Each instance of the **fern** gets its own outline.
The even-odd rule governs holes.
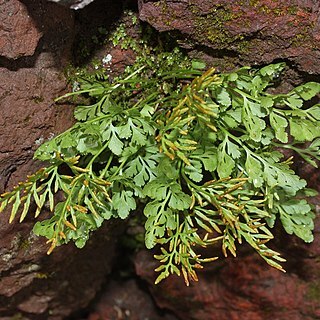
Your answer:
[[[163,58],[161,68],[155,72],[149,65],[141,66],[130,74],[113,82],[103,79],[90,78],[80,80],[80,90],[66,95],[62,98],[83,94],[88,95],[93,103],[87,106],[78,106],[75,110],[76,124],[65,132],[42,145],[35,153],[35,158],[49,164],[0,197],[1,211],[11,206],[10,223],[18,216],[22,222],[29,211],[32,202],[37,206],[34,217],[38,217],[45,204],[49,202],[51,217],[35,224],[34,232],[49,239],[49,254],[57,246],[73,241],[81,249],[93,231],[100,227],[104,221],[112,218],[127,219],[139,207],[144,206],[145,226],[145,243],[148,250],[158,246],[161,250],[155,257],[159,262],[157,283],[173,274],[182,275],[187,285],[192,280],[197,280],[196,271],[206,263],[216,260],[216,256],[203,257],[198,253],[213,244],[221,243],[223,254],[236,256],[237,246],[245,241],[270,265],[283,271],[281,263],[286,260],[266,245],[273,237],[271,230],[278,218],[288,234],[293,234],[311,243],[314,213],[305,198],[315,193],[306,187],[306,182],[291,170],[292,158],[285,159],[279,147],[291,149],[298,153],[308,162],[315,166],[320,156],[320,105],[304,104],[320,92],[320,84],[312,82],[300,86],[285,94],[270,94],[267,89],[285,65],[280,63],[267,66],[259,70],[245,67],[231,73],[219,74],[213,69],[202,72],[189,66],[185,69],[166,66]],[[54,196],[60,191],[65,199],[57,204]],[[304,142],[311,142],[308,147],[302,147]]]

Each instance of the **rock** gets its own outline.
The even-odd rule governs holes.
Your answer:
[[[114,240],[111,240],[112,230],[106,226],[94,235],[86,247],[82,250],[76,249],[73,244],[59,248],[50,256],[46,257],[45,253],[47,246],[42,239],[35,238],[27,244],[27,239],[21,238],[20,246],[11,250],[14,254],[9,262],[11,266],[4,271],[2,270],[0,286],[1,290],[0,301],[0,315],[6,317],[22,314],[25,320],[42,319],[59,320],[63,319],[71,313],[86,306],[100,288],[105,276],[110,270],[114,253]],[[24,225],[25,229],[19,233],[22,238],[31,230],[31,222],[27,225]],[[6,244],[6,239],[0,242],[2,249]],[[105,254],[105,246],[108,246],[108,254]],[[34,262],[37,262],[37,268],[32,268]]]
[[[17,0],[0,0],[0,56],[3,56],[9,59],[17,59],[24,56],[31,56],[34,54],[42,34],[37,28],[35,21],[32,20],[25,5]]]
[[[159,265],[152,253],[146,250],[140,250],[134,259],[136,273],[148,284],[157,305],[161,308],[171,310],[179,319],[188,320],[243,320],[269,320],[278,319],[311,320],[320,318],[320,275],[319,271],[320,263],[320,223],[319,212],[320,195],[310,200],[315,206],[317,214],[314,231],[315,238],[313,243],[307,244],[296,237],[285,234],[281,227],[273,230],[276,239],[271,245],[276,251],[280,251],[287,260],[283,265],[287,272],[283,273],[267,265],[252,249],[245,245],[238,248],[238,257],[219,260],[209,265],[204,265],[204,269],[198,272],[199,282],[194,282],[187,288],[181,278],[173,276],[154,286],[157,275],[154,271]],[[319,174],[318,170],[304,163],[300,163],[299,174],[308,180],[309,186],[319,190]],[[212,251],[219,250],[215,246]]]
[[[320,318],[320,275],[319,271],[320,263],[320,223],[319,212],[320,195],[311,199],[318,213],[315,222],[314,234],[315,238],[313,243],[307,244],[296,237],[285,234],[281,227],[273,230],[276,239],[271,245],[276,251],[280,251],[287,260],[283,265],[287,272],[283,273],[267,265],[252,249],[245,245],[238,248],[238,257],[222,259],[204,266],[204,269],[198,272],[199,282],[191,283],[190,287],[186,287],[182,278],[172,276],[157,285],[153,285],[157,276],[154,271],[159,265],[148,250],[140,250],[134,259],[136,273],[148,284],[157,305],[161,308],[171,310],[179,319],[188,320],[243,320],[269,320],[278,319],[311,320]],[[300,163],[299,174],[308,179],[310,187],[319,188],[319,172],[308,165]],[[213,247],[214,253],[217,248]]]
[[[150,296],[146,291],[139,287],[138,283],[133,279],[125,281],[120,281],[110,280],[106,288],[105,288],[102,296],[99,301],[95,306],[93,312],[89,314],[88,320],[107,320],[111,319],[118,320],[126,319],[135,320],[178,320],[173,316],[162,312],[163,315],[157,310]]]
[[[67,86],[63,71],[71,59],[75,25],[72,10],[43,0],[26,0],[22,3],[14,0],[0,2],[0,24],[7,23],[0,30],[9,30],[13,32],[11,38],[0,36],[0,41],[5,41],[0,47],[3,57],[0,57],[0,88],[1,106],[0,129],[0,193],[10,188],[43,165],[32,160],[33,153],[41,143],[71,126],[73,122],[71,106],[54,104],[54,99],[67,91]],[[36,237],[31,231],[35,222],[31,213],[24,223],[15,222],[8,224],[9,211],[1,213],[0,234],[0,320],[8,319],[41,320],[61,320],[74,311],[84,307],[92,300],[111,268],[116,242],[113,238],[118,231],[111,231],[116,229],[106,225],[93,235],[86,247],[80,251],[72,244],[57,248],[50,256],[45,255],[48,247],[43,238]],[[10,19],[1,15],[8,13],[12,9],[14,13]],[[43,218],[49,213],[43,212],[39,218]]]
[[[320,263],[318,258],[319,254],[319,231],[317,231],[316,240],[312,245],[305,245],[296,239],[285,237],[283,243],[276,248],[284,249],[284,255],[288,260],[286,267],[288,273],[285,274],[268,266],[259,256],[250,250],[246,252],[240,249],[239,258],[219,261],[205,267],[204,271],[199,272],[199,282],[192,283],[190,287],[186,287],[182,279],[177,277],[171,277],[158,285],[154,285],[155,275],[154,269],[158,266],[150,252],[140,251],[135,259],[136,270],[138,275],[148,283],[158,306],[170,310],[182,320],[243,320],[266,320],[279,319],[310,320],[320,318],[320,295],[319,288],[320,280],[319,269]]]
[[[49,307],[49,303],[52,299],[50,296],[34,295],[30,297],[30,298],[18,305],[18,309],[24,312],[34,314],[41,314],[45,312]]]
[[[212,56],[221,57],[231,57],[235,63],[243,65],[266,64],[270,63],[276,59],[280,59],[288,61],[302,71],[312,74],[320,74],[320,44],[319,40],[320,22],[320,2],[312,0],[293,0],[289,1],[275,0],[236,1],[220,0],[205,1],[199,0],[190,1],[180,0],[163,0],[153,1],[139,0],[140,18],[153,26],[160,31],[177,31],[182,34],[180,41],[187,48],[197,45],[199,49]],[[219,63],[226,65],[226,61],[220,60]]]

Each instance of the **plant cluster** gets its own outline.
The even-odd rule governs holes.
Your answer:
[[[169,53],[151,57],[152,62],[143,64],[141,58],[126,74],[111,81],[106,77],[88,77],[79,80],[80,90],[63,96],[87,95],[93,103],[76,107],[74,114],[77,121],[71,128],[39,147],[34,157],[49,164],[0,197],[0,211],[11,205],[11,223],[18,214],[21,222],[27,216],[31,203],[36,205],[35,218],[48,203],[50,218],[37,222],[34,227],[35,234],[48,238],[49,254],[57,246],[73,241],[79,249],[84,246],[92,231],[100,227],[104,221],[113,218],[125,219],[139,213],[138,206],[143,210],[145,221],[145,244],[148,249],[158,247],[160,252],[154,256],[159,262],[157,283],[173,274],[182,274],[187,285],[192,280],[197,280],[196,270],[206,263],[217,259],[207,248],[220,242],[223,254],[236,256],[237,245],[246,242],[271,266],[283,270],[281,262],[286,261],[266,244],[273,238],[271,230],[279,219],[287,233],[293,234],[311,243],[314,213],[305,198],[315,194],[291,168],[292,157],[286,158],[279,147],[293,150],[315,167],[320,157],[320,105],[307,103],[320,92],[320,84],[312,82],[301,85],[284,94],[272,94],[268,90],[285,66],[281,62],[258,69],[244,67],[231,73],[217,74],[214,69],[200,71],[201,64],[184,61],[177,67],[181,52]],[[63,201],[57,202],[55,195],[62,193]]]

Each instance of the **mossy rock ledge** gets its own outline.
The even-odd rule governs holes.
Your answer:
[[[304,1],[294,0],[285,1],[281,0],[237,0],[233,1],[219,0],[204,1],[200,0],[187,1],[167,0],[151,1],[139,0],[140,19],[146,21],[160,31],[174,31],[180,34],[182,42],[188,46],[199,46],[207,51],[214,52],[218,55],[235,57],[243,65],[266,64],[278,59],[286,60],[299,70],[311,74],[320,74],[320,21],[319,16],[320,6],[317,1],[308,0]]]

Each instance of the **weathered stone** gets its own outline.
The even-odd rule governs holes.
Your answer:
[[[12,274],[2,278],[0,282],[0,295],[2,295],[6,297],[10,297],[12,296],[24,288],[30,285],[37,275],[38,274],[34,272],[30,272],[23,274],[16,274],[16,272],[12,272]],[[21,270],[18,270],[19,273],[21,273]]]
[[[32,56],[36,49],[42,34],[37,28],[35,21],[31,18],[25,5],[17,0],[0,0],[0,55],[10,59],[16,59],[25,56]]]
[[[94,311],[89,315],[88,320],[113,319],[123,319],[138,320],[142,319],[159,320],[177,320],[174,316],[164,313],[164,311],[162,316],[155,306],[150,295],[147,292],[140,288],[138,284],[135,280],[132,279],[127,281],[117,281],[111,280],[105,288],[102,296],[99,301],[94,307]]]
[[[320,275],[319,271],[320,265],[320,221],[319,215],[315,222],[314,234],[315,238],[313,243],[307,244],[296,237],[284,234],[283,230],[279,228],[274,230],[276,240],[271,247],[281,251],[287,262],[283,264],[287,272],[283,273],[269,266],[250,248],[243,246],[239,250],[237,258],[222,259],[205,266],[204,270],[198,272],[199,282],[191,283],[190,287],[186,287],[182,278],[173,276],[165,280],[158,285],[154,285],[156,275],[154,270],[159,265],[150,252],[143,250],[138,253],[134,260],[137,274],[148,283],[157,304],[162,308],[170,310],[181,319],[188,320],[243,320],[268,320],[277,319],[312,320],[320,317]],[[310,187],[319,188],[319,174],[318,170],[306,164],[300,163],[299,174],[308,179]],[[320,209],[320,196],[311,199],[318,213]]]
[[[174,30],[182,33],[181,41],[186,47],[195,44],[215,51],[216,55],[235,56],[244,64],[250,65],[271,63],[274,59],[285,59],[295,64],[302,71],[314,74],[320,74],[320,44],[319,40],[320,22],[319,16],[320,12],[320,5],[318,1],[310,0],[273,0],[237,1],[219,0],[206,1],[198,0],[191,1],[181,0],[167,0],[151,1],[139,0],[140,18],[153,26],[160,31],[169,31]]]
[[[240,250],[238,258],[223,259],[214,263],[198,273],[200,282],[192,283],[189,288],[184,285],[183,279],[173,276],[158,285],[153,285],[156,276],[154,270],[159,264],[153,259],[151,252],[141,251],[135,259],[136,271],[139,276],[148,282],[156,302],[160,307],[170,310],[181,319],[188,320],[243,320],[264,320],[281,319],[308,320],[317,319],[320,315],[319,269],[320,265],[319,258],[319,231],[316,231],[316,241],[311,245],[305,245],[295,238],[286,237],[277,247],[284,251],[283,255],[289,260],[284,266],[288,270],[285,274],[268,266],[260,257],[251,250]]]
[[[18,309],[24,312],[35,314],[41,314],[45,312],[49,307],[49,302],[52,298],[48,296],[43,296],[41,292],[40,295],[33,295],[25,301],[18,305]]]
[[[154,285],[156,275],[154,270],[158,265],[157,261],[152,257],[152,253],[143,250],[138,253],[134,260],[137,274],[148,283],[157,304],[162,308],[169,309],[180,318],[186,320],[239,320],[243,319],[252,320],[292,319],[297,320],[310,320],[320,318],[320,275],[319,271],[320,263],[320,221],[319,216],[315,221],[314,235],[315,239],[313,243],[307,244],[296,237],[285,234],[281,228],[274,230],[276,240],[271,247],[280,251],[287,260],[283,265],[287,272],[283,273],[269,266],[250,248],[243,246],[239,250],[237,258],[222,259],[205,266],[204,270],[198,272],[199,282],[191,283],[190,287],[186,287],[182,278],[172,276],[158,285]],[[299,174],[308,179],[310,187],[319,188],[319,174],[318,170],[307,165],[300,163]],[[320,195],[310,201],[314,203],[317,213],[320,209]]]
[[[10,188],[43,165],[32,160],[33,153],[41,143],[72,125],[72,107],[65,105],[57,105],[53,102],[55,98],[66,92],[67,86],[63,73],[65,67],[70,60],[74,36],[74,21],[72,11],[67,8],[42,0],[25,0],[23,5],[19,2],[20,14],[26,16],[13,15],[12,25],[18,27],[16,34],[24,34],[26,25],[19,25],[19,21],[30,19],[30,26],[36,26],[37,32],[34,39],[29,41],[33,48],[28,54],[35,52],[31,57],[19,57],[16,53],[0,59],[0,96],[1,100],[0,135],[0,193]],[[112,230],[107,224],[95,234],[84,249],[79,250],[72,244],[56,249],[50,256],[45,255],[48,248],[45,239],[34,236],[31,230],[35,222],[31,214],[21,225],[16,221],[8,225],[9,210],[1,214],[0,233],[0,319],[11,319],[16,318],[28,320],[61,320],[74,311],[86,306],[100,288],[106,274],[110,271],[116,242],[111,240]],[[1,9],[18,3],[11,1],[0,3]],[[39,44],[37,40],[39,34],[43,35]],[[39,218],[43,218],[49,213],[43,212]],[[13,36],[12,41],[18,45],[17,40]],[[26,38],[22,42],[29,42]]]

